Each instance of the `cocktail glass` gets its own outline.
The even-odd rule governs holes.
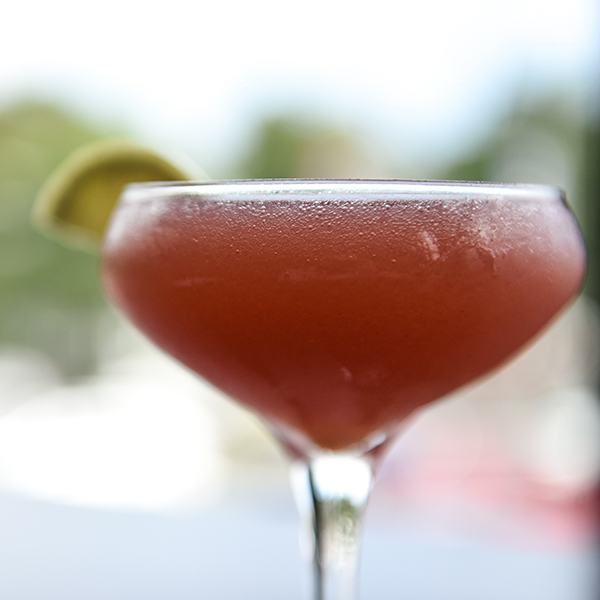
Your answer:
[[[497,368],[548,324],[580,292],[585,270],[585,253],[579,230],[561,192],[553,187],[459,182],[276,180],[133,185],[124,192],[104,240],[103,279],[109,298],[156,344],[235,400],[259,414],[290,457],[298,503],[311,530],[316,595],[317,600],[346,600],[355,596],[360,527],[377,465],[411,413]]]

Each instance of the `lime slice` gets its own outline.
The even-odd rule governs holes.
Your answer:
[[[127,184],[135,182],[188,180],[206,178],[200,169],[191,162],[180,157],[168,158],[152,150],[124,140],[103,140],[82,147],[69,156],[50,177],[37,196],[34,207],[33,220],[38,229],[64,243],[97,252],[111,214],[123,189]]]

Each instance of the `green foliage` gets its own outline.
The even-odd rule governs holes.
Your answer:
[[[0,344],[14,344],[34,347],[55,359],[65,374],[79,374],[91,370],[93,351],[80,341],[70,350],[74,339],[85,338],[81,331],[90,330],[90,322],[105,305],[99,288],[96,257],[69,250],[41,236],[31,225],[30,214],[35,195],[45,179],[69,153],[79,146],[102,136],[89,125],[49,105],[27,102],[14,105],[0,112]]]
[[[338,128],[311,117],[293,116],[268,118],[259,124],[254,142],[240,172],[242,177],[253,179],[288,178],[371,178],[384,177],[383,170],[378,158],[372,155],[368,146],[356,132]]]
[[[261,124],[256,142],[243,168],[244,176],[251,179],[290,178],[297,177],[298,167],[304,146],[310,134],[303,122],[282,118],[272,118]]]
[[[589,261],[588,266],[588,278],[586,290],[596,301],[600,303],[600,119],[596,119],[586,127],[584,139],[584,158],[582,166],[582,191],[584,203],[584,217],[581,221],[588,248]]]
[[[560,185],[565,183],[558,180],[560,173],[553,171],[552,157],[548,151],[548,143],[553,144],[555,149],[560,147],[571,156],[577,158],[581,151],[581,119],[573,114],[566,100],[560,96],[551,96],[538,104],[530,105],[517,101],[513,109],[495,131],[472,155],[461,161],[455,163],[443,174],[444,178],[453,180],[510,181],[522,183],[545,183],[553,185]],[[505,168],[512,161],[512,168]]]

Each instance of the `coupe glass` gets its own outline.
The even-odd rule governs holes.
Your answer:
[[[549,323],[580,292],[585,270],[585,253],[579,229],[561,191],[545,186],[452,182],[294,180],[137,184],[126,189],[113,218],[104,243],[103,276],[108,297],[155,343],[218,388],[259,415],[291,458],[294,487],[314,544],[315,597],[320,600],[346,600],[356,595],[355,579],[361,522],[377,465],[410,413],[499,367]]]

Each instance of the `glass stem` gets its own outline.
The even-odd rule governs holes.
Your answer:
[[[304,548],[311,557],[314,576],[314,600],[354,600],[358,595],[357,570],[362,519],[372,485],[373,471],[370,458],[335,454],[327,454],[304,462],[298,461],[292,467],[292,483],[306,534]]]

